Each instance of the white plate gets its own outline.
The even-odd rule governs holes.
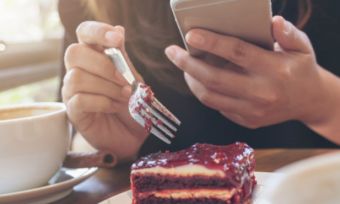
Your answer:
[[[279,176],[274,179],[269,180],[265,185],[270,187],[263,190],[262,203],[267,204],[302,204],[306,203],[311,204],[340,204],[340,152],[337,153],[333,153],[310,158],[288,165],[277,171]]]
[[[56,201],[68,195],[72,192],[73,187],[78,184],[85,180],[94,174],[97,170],[97,168],[87,168],[73,169],[61,168],[55,175],[48,183],[48,185],[33,189],[6,194],[0,194],[0,204],[8,204],[12,203],[19,204],[44,204]]]
[[[99,204],[131,204],[132,200],[132,196],[131,191],[127,191],[120,194],[103,201]],[[262,172],[256,172],[256,178],[258,183],[257,188],[255,195],[255,200],[254,204],[260,204],[256,202],[257,198],[261,197],[261,194],[265,188],[264,184],[268,178],[274,175],[276,175],[272,173]]]

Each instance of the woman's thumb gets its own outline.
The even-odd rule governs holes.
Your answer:
[[[277,16],[273,17],[273,34],[274,38],[283,50],[288,51],[294,51],[306,53],[310,53],[313,52],[313,49],[309,39],[306,34],[297,28],[291,23],[280,16]]]

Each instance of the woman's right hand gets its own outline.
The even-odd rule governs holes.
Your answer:
[[[124,45],[125,39],[124,28],[120,26],[115,26],[93,21],[87,21],[80,24],[77,29],[77,37],[79,42],[71,45],[67,49],[65,55],[65,65],[67,72],[64,78],[64,84],[62,90],[63,100],[67,107],[68,117],[75,127],[95,148],[116,153],[119,160],[130,160],[137,155],[138,151],[148,135],[144,129],[132,119],[128,111],[128,100],[131,93],[131,89],[129,85],[116,69],[114,65],[106,55],[102,53],[105,48],[114,47],[121,49],[131,68],[137,80],[142,80],[141,76],[136,72],[125,51]]]

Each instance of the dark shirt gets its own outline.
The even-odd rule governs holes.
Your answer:
[[[173,113],[179,117],[182,123],[171,146],[167,146],[154,137],[150,137],[145,144],[142,151],[147,152],[163,149],[177,150],[187,147],[196,142],[216,144],[228,144],[237,141],[245,142],[255,148],[259,148],[280,147],[284,148],[305,147],[339,147],[311,130],[302,123],[297,121],[290,121],[279,124],[261,128],[255,130],[246,128],[232,122],[224,117],[217,111],[211,109],[201,104],[194,96],[190,95],[181,94],[170,88],[151,74],[146,72],[144,65],[132,56],[130,56],[135,65],[144,78],[147,84],[151,85],[156,95]],[[304,30],[310,38],[315,49],[317,57],[318,63],[322,66],[338,76],[340,76],[340,55],[338,51],[340,47],[340,7],[340,1],[336,0],[314,0],[313,15]],[[84,11],[78,0],[61,0],[59,4],[59,10],[61,18],[66,30],[65,35],[65,47],[71,43],[76,42],[76,38],[74,32],[79,23],[89,19]],[[295,1],[289,1],[287,8],[283,14],[285,18],[292,21],[296,20],[296,15],[297,10]],[[277,4],[274,3],[273,7],[274,15],[279,10]],[[161,49],[157,52],[163,52]],[[183,80],[182,77],[177,80]]]

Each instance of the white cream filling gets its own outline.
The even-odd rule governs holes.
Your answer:
[[[198,176],[224,177],[225,173],[221,170],[219,170],[209,169],[205,167],[200,165],[188,164],[189,165],[184,165],[176,167],[169,168],[159,167],[155,167],[151,168],[143,169],[132,170],[131,174],[139,174],[137,173],[145,174],[149,173],[151,174],[166,175],[184,177],[191,176],[195,176],[200,175]]]
[[[142,197],[152,195],[158,198],[169,199],[171,198],[176,199],[182,199],[201,198],[213,198],[226,201],[230,199],[236,193],[236,189],[229,190],[221,189],[194,189],[190,190],[186,189],[175,189],[173,190],[152,191],[150,192],[140,193],[139,196]]]

